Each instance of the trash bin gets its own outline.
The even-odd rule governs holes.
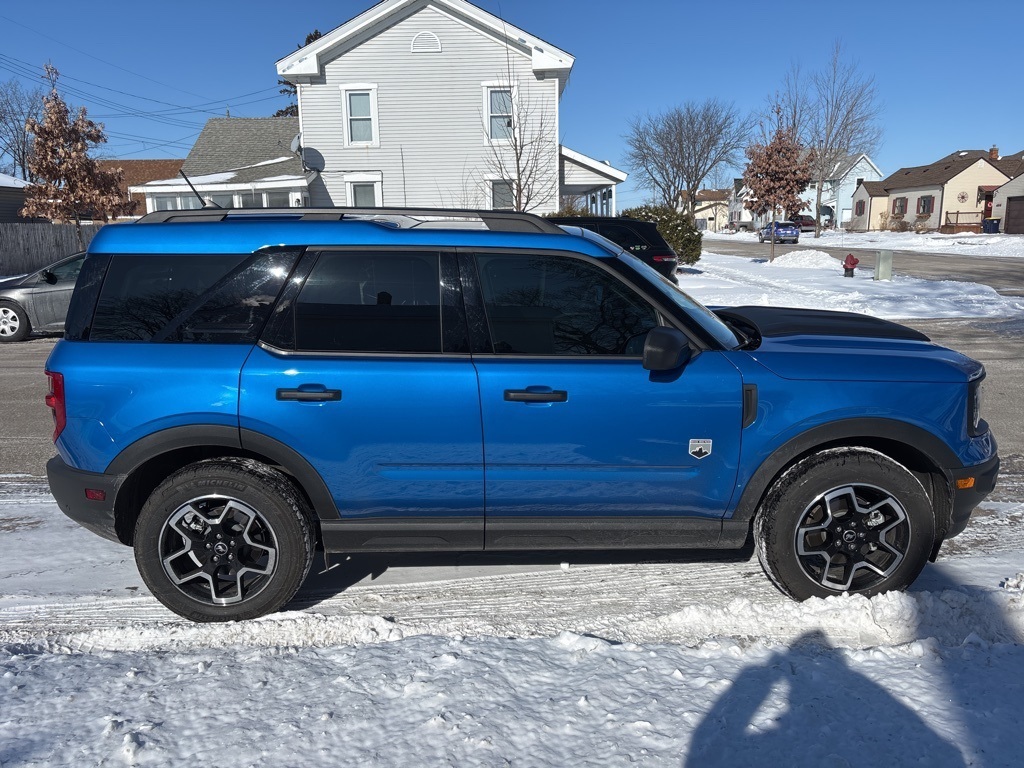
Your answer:
[[[982,223],[982,232],[986,234],[994,234],[999,232],[999,227],[1001,219],[997,218],[985,218]]]

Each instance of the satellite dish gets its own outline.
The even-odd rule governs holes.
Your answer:
[[[302,147],[301,143],[302,135],[301,133],[298,133],[293,139],[290,145],[290,150],[292,153],[297,155],[300,154]]]

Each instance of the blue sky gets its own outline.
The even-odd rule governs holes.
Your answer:
[[[875,76],[883,110],[884,146],[873,158],[885,175],[904,165],[924,164],[957,149],[986,149],[994,144],[1005,154],[1024,150],[1024,98],[1017,45],[1010,43],[1024,22],[1024,5],[1017,0],[992,0],[983,6],[934,0],[916,7],[872,0],[838,3],[657,0],[477,0],[477,5],[573,54],[577,60],[561,108],[561,139],[566,146],[621,167],[629,119],[646,112],[713,97],[731,101],[742,111],[759,110],[795,62],[807,71],[824,66],[837,39],[863,72]],[[67,99],[105,124],[110,139],[103,156],[119,158],[184,157],[206,118],[216,115],[267,116],[287,102],[276,94],[275,61],[290,52],[314,27],[326,32],[371,6],[372,0],[308,0],[294,5],[258,0],[121,6],[126,12],[107,12],[62,0],[44,3],[6,2],[0,5],[0,82],[16,76],[28,85],[48,60],[60,69]],[[645,195],[628,182],[619,191],[620,207],[640,202]]]

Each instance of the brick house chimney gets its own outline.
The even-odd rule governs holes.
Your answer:
[[[997,146],[993,145],[989,151],[989,159],[994,160],[998,160],[1000,156]]]

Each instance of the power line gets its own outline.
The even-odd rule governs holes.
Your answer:
[[[100,58],[30,27],[1,14],[0,18],[38,35],[46,39],[68,48],[101,63],[135,76],[149,81],[167,88],[199,98],[207,98],[201,95],[175,87],[157,80],[148,77]]]
[[[110,116],[117,117],[128,116],[147,119],[176,127],[199,127],[199,123],[183,119],[175,115],[196,113],[219,116],[222,112],[173,104],[106,87],[61,73],[60,78],[60,90],[104,107],[120,111]],[[83,83],[95,87],[129,96],[172,106],[176,110],[144,110],[99,96],[77,87],[66,84],[66,80]],[[34,79],[39,75],[32,65],[15,58],[0,54],[0,68],[19,76]],[[279,97],[272,96],[241,102],[235,100],[248,96],[263,93],[274,88],[265,88],[220,101],[207,103],[237,107],[274,99]]]

